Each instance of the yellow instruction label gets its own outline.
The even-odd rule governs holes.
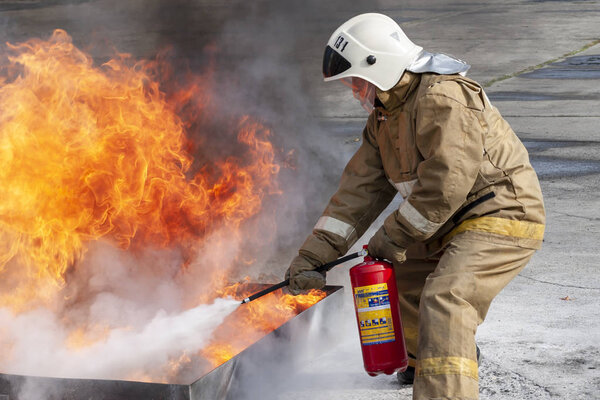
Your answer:
[[[359,322],[359,328],[362,345],[370,345],[395,341],[395,337],[391,313],[388,288],[386,283],[358,287],[354,288],[354,296]]]

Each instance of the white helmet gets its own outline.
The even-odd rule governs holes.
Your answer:
[[[323,72],[326,82],[347,77],[356,77],[361,78],[373,84],[383,91],[391,89],[400,79],[405,70],[418,56],[423,49],[410,41],[396,22],[385,15],[374,13],[369,13],[355,16],[340,26],[332,35],[325,50],[323,62]]]

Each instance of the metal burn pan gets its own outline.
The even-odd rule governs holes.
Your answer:
[[[157,400],[190,400],[189,393],[189,385],[175,385],[112,380],[54,378],[18,375],[0,374],[0,400],[114,400],[138,399]]]
[[[343,306],[343,286],[326,286],[324,290],[328,296],[288,321],[228,361],[213,370],[190,385],[191,400],[220,400],[265,399],[277,389],[277,385],[281,383],[298,369],[300,363],[317,355],[330,347],[338,335],[337,331]],[[257,290],[267,288],[267,284]]]
[[[335,329],[343,302],[342,286],[325,286],[326,297],[277,328],[226,362],[189,384],[155,383],[115,380],[57,378],[4,374],[0,374],[0,400],[103,400],[226,400],[268,397],[265,388],[273,389],[274,382],[281,382],[281,378],[288,375],[298,367],[298,363],[317,354],[327,348],[335,338]],[[251,284],[258,291],[271,286],[264,284]]]

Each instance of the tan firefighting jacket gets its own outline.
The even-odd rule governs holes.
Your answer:
[[[540,247],[544,231],[545,215],[541,191],[537,176],[530,164],[527,151],[508,124],[491,104],[480,85],[460,75],[416,74],[406,71],[396,87],[376,94],[384,107],[377,107],[371,114],[364,130],[362,144],[345,168],[339,187],[310,235],[299,252],[324,263],[344,255],[398,193],[404,198],[398,209],[386,218],[384,226],[389,237],[399,245],[406,248],[419,242],[425,257],[439,252],[455,235],[470,235],[489,241],[536,249]]]

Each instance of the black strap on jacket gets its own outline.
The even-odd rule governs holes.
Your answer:
[[[463,208],[455,214],[452,218],[452,223],[457,224],[460,220],[466,213],[482,203],[495,197],[495,193],[493,191],[486,194],[475,200]]]

